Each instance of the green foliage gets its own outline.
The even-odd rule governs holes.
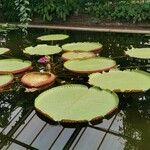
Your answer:
[[[66,21],[67,18],[73,14],[86,13],[86,14],[91,15],[101,20],[112,20],[116,21],[137,22],[150,21],[150,4],[149,0],[139,1],[141,0],[115,0],[115,2],[112,0],[13,0],[1,0],[0,3],[0,12],[6,21],[20,21],[21,23],[25,23],[29,22],[32,18],[41,18],[44,20],[48,21],[61,20]]]
[[[126,1],[121,1],[119,2],[114,2],[116,3],[111,2],[107,2],[103,3],[102,2],[92,3],[88,3],[88,5],[86,7],[86,11],[87,13],[97,17],[98,18],[105,20],[125,21],[136,23],[134,22],[149,21],[150,21],[150,3],[138,3]]]
[[[31,11],[29,7],[29,3],[30,5],[29,0],[15,0],[14,2],[17,10],[18,10],[19,13],[18,14],[19,19],[21,23],[26,23],[30,21],[31,21],[30,16],[30,11]]]
[[[7,0],[1,0],[0,4],[2,16],[4,17],[6,21],[19,21],[18,15],[17,14],[19,13],[18,10],[17,11],[15,5],[14,1],[10,0],[5,1]]]
[[[42,20],[46,20],[50,21],[56,19],[61,19],[65,21],[68,16],[74,12],[75,5],[76,5],[74,0],[45,0],[41,2],[37,4],[36,3],[36,8],[34,5],[33,12],[36,13],[38,15],[39,15],[44,19]],[[35,0],[33,1],[37,2]]]

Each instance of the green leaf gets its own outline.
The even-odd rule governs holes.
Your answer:
[[[52,41],[63,40],[67,38],[69,38],[69,36],[64,34],[52,34],[50,35],[44,35],[37,38],[38,40],[45,41]],[[47,13],[47,15],[48,15],[48,14]]]
[[[63,54],[62,57],[63,60],[67,60],[80,59],[85,59],[95,57],[97,56],[92,52],[67,52]]]
[[[119,100],[116,94],[109,91],[104,90],[100,90],[96,88],[88,88],[87,86],[76,84],[69,84],[67,85],[59,86],[46,91],[39,95],[35,100],[35,107],[37,111],[38,111],[47,117],[51,119],[51,118],[55,121],[61,122],[65,120],[65,121],[72,122],[82,122],[87,121],[89,122],[98,117],[103,117],[109,113],[113,110],[118,107],[119,101]]]
[[[72,43],[64,44],[62,47],[63,50],[66,51],[81,51],[82,53],[82,51],[86,52],[93,51],[97,51],[101,50],[102,46],[102,44],[93,42],[79,42],[75,43]]]
[[[23,52],[30,55],[51,55],[56,54],[61,52],[63,50],[58,46],[51,46],[44,44],[40,44],[34,47],[31,46],[26,48],[25,49]]]
[[[0,55],[1,55],[8,52],[9,51],[11,50],[7,48],[0,48]]]
[[[12,76],[14,75],[0,75],[0,88],[4,87],[11,83],[12,82],[14,77]]]
[[[33,64],[29,61],[24,61],[20,59],[1,59],[0,62],[0,74],[9,73],[14,73],[12,74],[19,73],[20,73],[28,70],[32,68],[31,64],[32,65]]]
[[[150,48],[134,48],[125,52],[126,54],[127,55],[131,57],[143,59],[150,59]]]
[[[116,62],[113,60],[108,58],[102,57],[95,57],[97,58],[92,58],[80,60],[69,60],[64,63],[64,67],[69,70],[74,72],[81,73],[87,73],[100,72],[110,70],[110,69],[115,67],[116,66]]]
[[[111,71],[105,74],[105,72],[101,74],[100,73],[96,73],[89,75],[89,84],[99,87],[103,89],[108,89],[112,91],[121,92],[131,92],[148,91],[146,90],[150,89],[150,73],[149,73],[142,71],[136,70],[128,71],[130,70],[121,71],[117,70],[113,70]]]

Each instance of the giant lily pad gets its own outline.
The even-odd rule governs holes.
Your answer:
[[[101,50],[102,48],[102,44],[93,42],[79,42],[75,43],[72,43],[64,44],[62,47],[63,50],[66,51],[73,51],[88,52],[93,51],[94,52],[95,51],[96,52]]]
[[[45,41],[52,41],[63,40],[69,37],[68,35],[64,34],[52,34],[48,35],[44,35],[37,38],[38,40]]]
[[[13,73],[14,74],[23,72],[32,68],[31,64],[32,65],[33,64],[29,61],[24,61],[20,59],[1,59],[0,62],[0,74],[11,73]]]
[[[65,68],[71,71],[79,73],[89,73],[98,72],[107,71],[116,66],[116,62],[114,60],[107,58],[102,57],[98,57],[96,58],[92,58],[80,60],[70,60],[65,62],[64,65]]]
[[[134,48],[125,52],[126,54],[127,55],[134,58],[146,59],[150,59],[150,48]]]
[[[66,61],[67,60],[80,59],[84,59],[91,58],[97,56],[92,52],[67,52],[62,55],[62,59]]]
[[[44,44],[40,44],[34,47],[30,46],[30,47],[25,48],[24,53],[31,55],[51,55],[56,54],[61,52],[63,50],[58,46],[51,46]]]
[[[13,80],[13,75],[7,74],[5,75],[0,75],[0,88],[2,88],[6,86],[12,82]]]
[[[99,87],[103,89],[108,89],[112,91],[119,92],[139,92],[148,91],[146,90],[150,89],[150,73],[149,73],[142,71],[136,70],[128,71],[130,70],[121,71],[117,70],[113,70],[107,73],[105,73],[105,72],[101,74],[99,73],[95,73],[90,75],[89,78],[89,84]]]
[[[0,55],[1,55],[11,50],[7,48],[0,48]]]
[[[100,120],[107,115],[113,112],[118,106],[119,100],[116,94],[106,90],[101,90],[93,87],[88,89],[88,87],[83,85],[73,84],[68,84],[70,85],[65,85],[56,87],[48,90],[39,95],[35,100],[35,107],[37,111],[44,115],[51,120],[62,123],[62,124],[67,123],[82,123],[89,122],[94,123],[94,121],[100,119]]]
[[[44,72],[45,73],[37,72],[29,72],[31,73],[26,73],[21,79],[21,81],[25,86],[33,88],[38,88],[50,85],[54,82],[55,78],[55,77],[52,73],[48,73]]]

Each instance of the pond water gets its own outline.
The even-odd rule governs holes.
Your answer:
[[[146,150],[150,148],[150,95],[149,90],[147,93],[129,94],[119,94],[121,102],[120,105],[120,112],[116,115],[105,121],[101,124],[94,126],[89,126],[86,128],[82,128],[78,131],[74,129],[65,129],[61,130],[59,126],[56,132],[50,133],[49,134],[56,137],[55,141],[50,145],[44,141],[45,145],[39,140],[42,133],[44,133],[42,137],[46,139],[48,135],[43,131],[48,128],[45,128],[46,124],[39,128],[37,133],[32,140],[32,142],[28,142],[27,139],[31,140],[30,133],[29,133],[36,124],[36,121],[30,126],[27,132],[23,131],[22,126],[28,126],[29,122],[27,120],[31,115],[32,117],[34,99],[42,91],[37,91],[33,93],[26,93],[24,88],[16,78],[16,80],[11,91],[6,91],[0,94],[0,148],[7,149],[23,149],[27,148],[44,149],[63,149],[64,146],[67,149],[116,149],[124,149],[129,150],[133,149]],[[41,65],[37,63],[38,57],[31,57],[23,54],[22,50],[26,47],[39,44],[39,42],[35,39],[39,36],[46,34],[59,33],[67,34],[71,37],[63,41],[53,42],[53,44],[59,44],[60,46],[65,43],[83,41],[100,42],[103,46],[103,50],[99,55],[116,59],[119,69],[134,69],[138,68],[149,72],[150,66],[144,62],[140,64],[135,62],[130,62],[124,55],[124,50],[132,47],[149,47],[149,37],[143,34],[109,33],[95,32],[73,31],[42,29],[32,29],[28,29],[28,34],[24,35],[20,30],[7,32],[8,33],[0,33],[0,45],[11,49],[10,53],[0,56],[0,59],[5,58],[19,58],[32,61],[34,66],[33,70],[45,70],[45,66]],[[63,83],[74,83],[87,84],[88,77],[73,74],[63,68],[62,62],[60,58],[61,54],[52,56],[53,64],[52,69],[54,74],[58,77],[56,82],[53,86],[57,86]],[[57,137],[59,131],[60,129],[60,136]],[[53,127],[53,131],[56,131],[55,127]]]

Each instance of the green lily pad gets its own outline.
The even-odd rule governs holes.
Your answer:
[[[45,41],[52,41],[63,40],[69,37],[68,35],[62,34],[52,34],[48,35],[44,35],[37,38],[38,40]]]
[[[51,120],[52,120],[56,122],[64,122],[72,123],[81,122],[91,122],[95,120],[93,119],[101,119],[112,112],[114,110],[118,107],[119,101],[118,97],[116,94],[106,90],[100,90],[96,88],[88,88],[87,86],[76,84],[69,84],[67,85],[59,86],[48,90],[39,95],[35,100],[35,106],[36,110],[44,115]]]
[[[6,75],[0,75],[0,88],[2,88],[8,85],[12,82],[14,77],[13,76],[13,75],[8,74]]]
[[[149,73],[142,71],[136,70],[128,71],[130,70],[121,71],[117,70],[113,70],[107,73],[105,73],[105,72],[101,74],[100,73],[96,73],[89,75],[89,84],[99,87],[103,89],[108,89],[112,91],[119,92],[139,92],[148,91],[146,90],[150,89],[150,73]]]
[[[30,55],[51,55],[56,54],[61,52],[63,50],[58,46],[52,46],[44,44],[40,44],[34,47],[31,46],[26,48],[25,49],[23,52]]]
[[[97,56],[92,52],[67,52],[63,54],[62,57],[63,60],[67,60],[80,59],[85,59],[95,57]]]
[[[134,58],[145,59],[150,59],[150,48],[134,48],[125,52],[126,54],[127,55]]]
[[[108,58],[102,57],[95,57],[97,58],[92,58],[80,60],[69,60],[64,63],[64,67],[69,70],[74,72],[81,73],[91,73],[98,72],[107,71],[116,66],[116,62],[113,60]]]
[[[102,48],[102,44],[94,42],[78,42],[76,43],[72,43],[64,44],[62,47],[63,50],[66,51],[76,51],[85,52],[96,51],[100,51]]]
[[[20,73],[28,70],[32,68],[32,63],[29,61],[24,61],[20,59],[1,59],[0,62],[0,74],[10,73],[17,74],[15,73]]]
[[[145,34],[145,36],[150,37],[150,34]]]
[[[11,50],[7,48],[0,48],[0,55],[1,55]]]

